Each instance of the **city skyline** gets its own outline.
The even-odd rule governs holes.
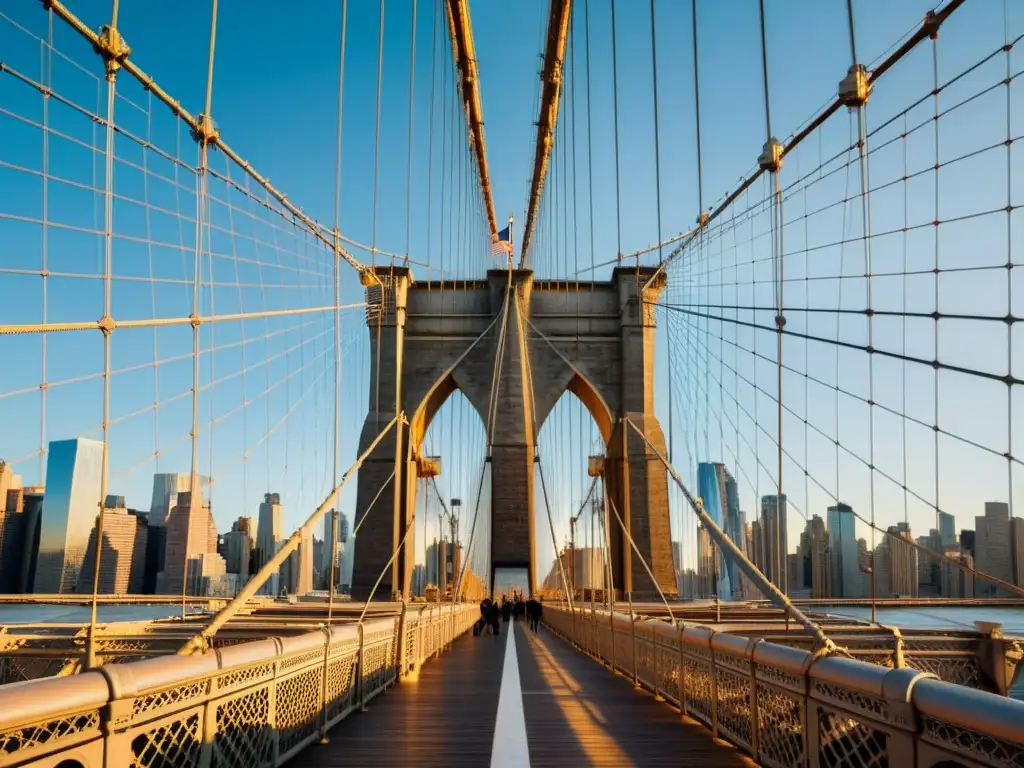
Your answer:
[[[863,323],[866,226],[859,202],[852,122],[840,115],[785,161],[786,330],[779,346],[786,368],[777,372],[764,189],[749,190],[751,237],[722,222],[688,258],[674,263],[662,304],[710,316],[699,321],[658,310],[656,410],[691,491],[699,462],[721,460],[734,468],[741,510],[754,517],[767,490],[786,494],[788,530],[842,500],[884,528],[902,518],[916,531],[930,531],[936,507],[964,519],[983,499],[1017,499],[1024,474],[1011,446],[1022,444],[1018,385],[1004,397],[998,376],[1020,377],[1022,335],[1011,327],[1003,344],[978,345],[956,313],[989,320],[1020,316],[1021,291],[1006,290],[1019,255],[998,221],[979,212],[1008,210],[1001,183],[978,184],[1009,164],[980,152],[992,127],[1020,122],[1022,102],[980,92],[1005,77],[999,56],[946,91],[948,100],[971,96],[969,120],[944,115],[933,140],[917,129],[896,142],[884,122],[935,87],[929,63],[911,57],[872,94],[870,158],[879,189],[872,191],[872,258],[889,269],[871,281],[872,321]],[[141,508],[151,473],[189,470],[215,479],[207,500],[222,529],[272,488],[284,492],[289,531],[317,506],[353,459],[371,393],[364,294],[354,272],[343,274],[340,332],[344,363],[339,411],[332,382],[332,319],[318,314],[203,325],[198,334],[200,385],[192,403],[192,330],[185,323],[114,333],[108,417],[102,414],[100,334],[34,333],[5,342],[19,359],[1,393],[6,456],[29,485],[45,484],[49,438],[109,434],[107,485]],[[710,8],[702,15],[703,187],[695,185],[693,94],[674,57],[659,62],[660,124],[653,126],[650,33],[642,13],[620,18],[619,44],[637,50],[617,74],[645,85],[614,96],[607,61],[585,70],[579,45],[568,56],[565,120],[558,142],[543,227],[538,230],[537,274],[565,277],[626,252],[692,227],[697,212],[728,191],[761,150],[762,95],[755,78],[738,78],[729,56],[758,57],[754,16]],[[112,187],[119,200],[112,236],[111,317],[153,319],[249,311],[298,311],[333,304],[332,254],[213,173],[207,232],[188,224],[195,208],[191,146],[181,151],[177,118],[153,107],[141,85],[124,77],[117,90],[119,136]],[[11,255],[0,255],[11,322],[75,322],[88,322],[104,315],[100,180],[96,166],[75,152],[96,143],[92,87],[103,79],[87,46],[66,45],[69,59],[91,62],[75,75],[38,59],[46,16],[14,7],[0,28],[12,65],[87,109],[77,117],[53,111],[54,155],[67,182],[48,178],[45,196],[36,175],[5,167],[1,205],[26,222],[0,224]],[[419,279],[438,276],[442,252],[451,273],[488,264],[484,239],[468,223],[461,183],[472,176],[470,159],[431,139],[453,108],[450,73],[431,59],[430,15],[424,10],[415,29],[413,136],[406,136],[405,101],[384,100],[380,153],[370,127],[350,118],[345,128],[340,231],[370,249],[413,255]],[[240,64],[246,40],[230,27],[221,31],[213,117],[226,136],[322,223],[334,219],[332,163],[300,163],[267,141],[247,94],[259,83],[266,103],[291,98],[289,83],[302,81],[315,93],[333,92],[339,9],[301,9],[315,37],[314,60],[277,70]],[[525,117],[534,86],[531,45],[504,52],[496,29],[530,40],[543,29],[543,9],[531,8],[513,18],[482,5],[476,16],[490,139],[510,149],[492,159],[498,210],[521,212],[533,119]],[[546,422],[537,438],[551,483],[552,523],[535,514],[538,572],[556,555],[587,486],[584,466],[595,425],[572,395],[565,397],[569,426]],[[811,33],[805,46],[768,45],[774,132],[783,139],[832,95],[848,63],[836,40]],[[947,81],[1005,42],[1001,33],[1020,27],[1021,11],[968,4],[944,31],[937,78]],[[480,413],[449,399],[435,420],[457,422],[440,479],[443,497],[473,500],[486,443]],[[346,115],[376,112],[374,35],[355,35],[347,53]],[[907,0],[868,26],[858,41],[863,59],[873,62],[920,19],[929,4]],[[803,1],[771,17],[788,29],[840,29],[843,10]],[[198,104],[205,63],[169,67],[157,57],[151,71],[185,103]],[[297,105],[309,146],[333,147],[334,108],[312,99]],[[42,167],[38,129],[10,133],[11,162],[35,172]],[[122,25],[143,60],[163,36],[145,25],[146,12],[125,9]],[[674,532],[690,562],[698,549],[691,516],[674,487],[670,492]],[[661,2],[655,38],[665,46],[689,26],[688,9]],[[388,86],[407,82],[408,47],[386,46],[382,75]],[[40,93],[30,88],[11,92],[9,110],[39,124]],[[209,22],[194,9],[167,20],[187,40]],[[409,18],[391,7],[385,17],[390,36],[411,42]],[[612,21],[604,6],[585,19],[596,39],[607,41]],[[98,0],[84,0],[76,10],[96,28],[110,10]],[[821,173],[808,210],[798,179],[817,167]],[[366,8],[352,12],[352,29],[374,29],[378,18]],[[442,235],[438,213],[423,202],[439,189],[449,217]],[[411,213],[387,205],[375,216],[378,200],[402,198],[412,189]],[[654,134],[682,138],[654,163]],[[847,179],[819,163],[830,156],[851,164]],[[274,23],[257,12],[249,33],[271,35]],[[974,266],[969,286],[955,290],[949,275]],[[871,326],[878,353],[854,354]],[[571,239],[559,226],[572,210],[581,220]],[[671,371],[669,337],[678,358],[694,363]],[[611,122],[612,107],[644,119]],[[588,93],[586,147],[581,128],[584,87]],[[353,483],[337,504],[355,510]],[[596,167],[571,179],[586,153]],[[146,136],[164,157],[127,139]],[[902,165],[915,182],[886,178]],[[775,413],[776,372],[786,398]],[[198,252],[202,275],[180,256]],[[334,458],[331,424],[339,424],[339,455]],[[415,558],[436,526],[432,512]],[[801,333],[825,339],[827,349],[799,339]],[[740,335],[740,321],[769,328]],[[929,119],[926,103],[905,122]],[[571,25],[577,41],[584,30],[581,14]]]

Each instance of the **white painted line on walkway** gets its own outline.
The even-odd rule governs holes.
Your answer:
[[[525,721],[525,714],[519,672],[514,629],[515,623],[509,621],[506,625],[508,630],[492,750],[491,768],[529,768],[530,764]]]

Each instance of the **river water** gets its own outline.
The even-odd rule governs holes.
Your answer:
[[[47,604],[0,604],[0,626],[12,625],[56,623],[87,624],[90,619],[90,606]],[[98,622],[119,622],[144,621],[181,616],[181,605],[99,605],[98,610]],[[186,605],[186,612],[194,613],[200,610],[197,606]]]

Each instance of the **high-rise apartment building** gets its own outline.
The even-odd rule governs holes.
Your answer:
[[[148,530],[146,517],[129,512],[123,505],[123,498],[119,498],[121,507],[107,507],[103,513],[103,528],[98,589],[99,594],[141,594],[144,580]],[[78,577],[76,592],[91,593],[93,586],[97,529],[95,524],[90,534],[86,552]]]
[[[863,596],[862,588],[863,584],[861,557],[856,535],[855,516],[854,510],[848,504],[838,503],[827,508],[827,524],[829,539],[829,561],[831,588],[830,597],[854,598]]]
[[[191,491],[190,482],[190,473],[158,473],[153,475],[153,489],[149,517],[150,524],[154,526],[164,526],[173,507],[177,504],[178,494]],[[201,504],[209,506],[210,477],[197,475]]]
[[[1002,502],[985,502],[985,515],[976,517],[974,561],[976,570],[1008,582],[1012,582],[1010,541],[1009,505]],[[975,597],[1003,595],[1003,591],[990,581],[982,579],[975,579]]]
[[[39,547],[34,580],[34,592],[46,594],[66,593],[74,590],[85,554],[89,537],[99,512],[103,446],[102,442],[80,438],[49,442],[47,463],[47,486],[42,508]]]

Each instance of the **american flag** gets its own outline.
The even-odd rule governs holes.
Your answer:
[[[491,255],[494,256],[501,253],[513,254],[513,246],[511,242],[511,225],[508,226],[497,234],[496,238],[492,240],[491,249]]]

